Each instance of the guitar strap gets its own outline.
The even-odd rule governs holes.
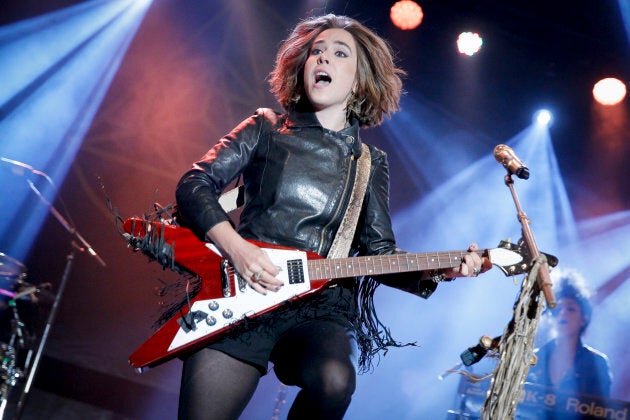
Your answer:
[[[369,149],[367,145],[362,143],[362,153],[357,162],[357,167],[355,175],[355,180],[349,203],[342,221],[327,255],[327,258],[344,258],[348,256],[355,233],[359,216],[365,195],[371,167],[371,158]]]

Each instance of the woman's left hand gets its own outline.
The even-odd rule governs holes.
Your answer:
[[[443,274],[446,278],[463,277],[474,277],[490,269],[492,265],[488,259],[483,257],[477,252],[479,249],[477,244],[472,242],[467,250],[470,252],[465,255],[460,265],[456,267],[445,270]]]

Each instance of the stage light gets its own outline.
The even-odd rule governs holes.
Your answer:
[[[411,0],[400,0],[393,5],[390,10],[390,18],[395,26],[403,30],[412,30],[419,26],[423,18],[423,13],[422,9],[418,4]]]
[[[537,112],[536,111],[535,118],[534,117],[536,124],[537,124],[541,126],[548,126],[550,123],[552,119],[552,115],[551,115],[550,111],[544,109]]]
[[[457,42],[458,52],[471,56],[477,53],[480,49],[483,44],[483,39],[477,33],[469,32],[464,32],[459,35]]]
[[[625,84],[621,81],[615,78],[604,78],[596,83],[593,88],[593,95],[596,101],[601,104],[606,106],[610,106],[618,104],[625,98],[627,90]]]

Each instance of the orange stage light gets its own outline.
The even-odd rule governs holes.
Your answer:
[[[593,95],[596,101],[603,105],[611,106],[620,103],[625,98],[627,90],[625,84],[621,81],[615,78],[604,78],[595,84],[593,88]]]
[[[400,0],[393,5],[390,10],[390,18],[394,25],[403,30],[412,30],[419,26],[423,18],[423,13],[422,9],[418,4],[411,0]]]

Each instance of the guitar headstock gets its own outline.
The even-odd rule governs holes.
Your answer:
[[[498,267],[507,276],[519,275],[530,271],[533,265],[532,255],[524,241],[519,241],[518,245],[505,240],[500,242],[497,248],[489,251],[491,257],[492,263]],[[506,250],[513,254],[517,254],[521,257],[519,261],[511,261],[500,256],[502,252],[501,250]],[[557,266],[558,262],[558,258],[552,255],[542,252],[541,253],[546,257],[548,265],[551,267]]]

